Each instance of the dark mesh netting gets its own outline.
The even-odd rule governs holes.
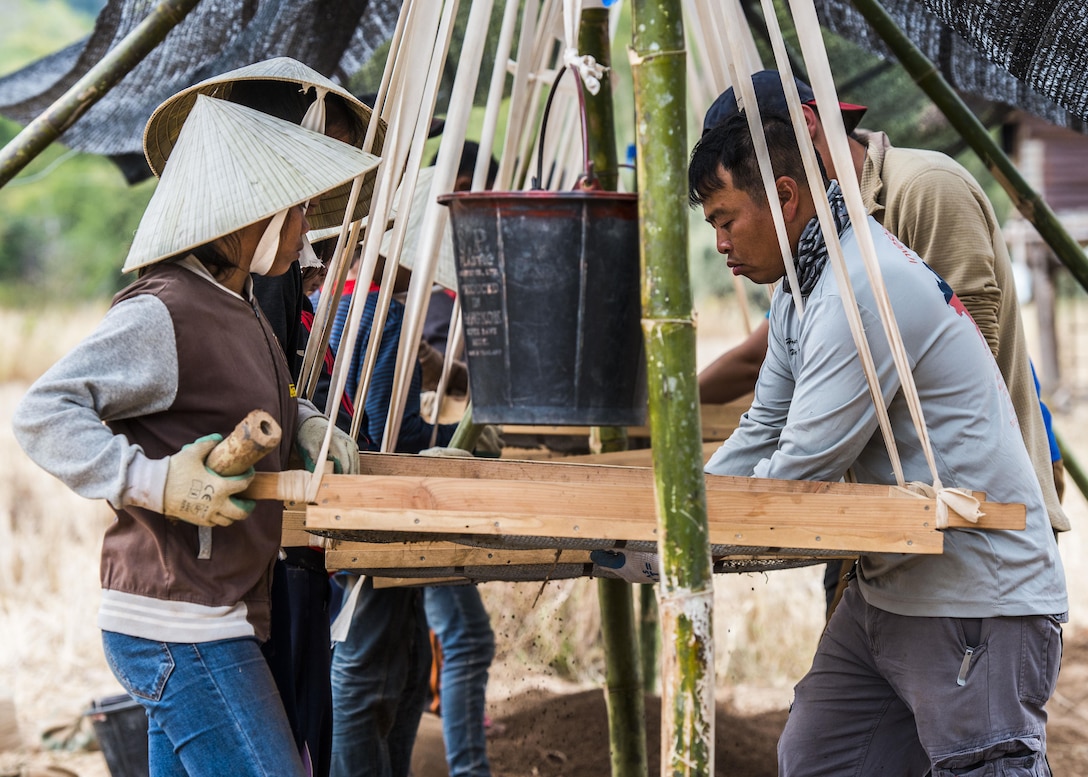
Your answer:
[[[957,90],[993,102],[1004,103],[1083,133],[1088,115],[1088,79],[1083,78],[1088,61],[1082,43],[1088,30],[1088,11],[1083,3],[1054,0],[1026,3],[1001,0],[882,0],[881,4],[908,38],[936,65],[946,80]],[[821,25],[883,57],[891,57],[885,45],[849,0],[814,0]]]

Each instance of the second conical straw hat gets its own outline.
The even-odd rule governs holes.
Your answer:
[[[407,230],[398,265],[413,272],[419,261],[419,241],[435,170],[434,166],[420,169],[408,217]],[[452,291],[457,291],[456,268],[451,230],[448,221],[440,243],[434,278],[434,282]],[[392,203],[387,228],[382,237],[379,252],[383,257],[388,256],[392,243],[392,227],[402,211],[401,202],[403,187],[398,187]],[[340,235],[340,227],[313,229],[308,235],[311,244]],[[364,219],[364,228],[368,222]]]
[[[285,209],[317,197],[378,166],[379,159],[352,146],[240,105],[198,94],[178,138],[167,165],[139,225],[123,269],[127,272],[174,256],[255,223]]]
[[[298,60],[287,57],[279,57],[259,62],[209,78],[177,93],[158,106],[146,125],[144,135],[144,150],[147,161],[155,175],[161,175],[177,141],[181,129],[199,94],[230,101],[233,85],[243,81],[275,81],[298,85],[304,91],[311,89],[326,90],[342,98],[351,112],[355,114],[364,130],[372,119],[372,110],[347,90]],[[350,185],[328,194],[309,217],[312,227],[317,228],[337,226],[342,222],[350,191]],[[374,174],[365,178],[354,213],[354,220],[367,215],[375,181]],[[380,155],[385,135],[385,123],[379,119],[372,151]]]

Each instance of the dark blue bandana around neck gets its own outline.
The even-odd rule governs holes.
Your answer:
[[[802,297],[806,297],[811,293],[822,273],[828,257],[826,242],[818,218],[814,217],[806,226],[799,240],[795,262],[796,271]],[[836,226],[837,234],[841,236],[844,230],[850,223],[846,208],[845,201],[837,180],[832,180],[826,192]],[[788,278],[783,277],[783,289],[787,294],[791,293]]]

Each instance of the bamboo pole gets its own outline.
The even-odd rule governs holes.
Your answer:
[[[666,775],[712,775],[714,738],[712,606],[713,594],[695,364],[695,330],[687,258],[687,142],[676,106],[686,105],[686,58],[680,0],[634,0],[632,4],[632,70],[636,105],[637,169],[639,195],[643,325],[646,343],[649,408],[662,571],[659,596],[663,633],[661,774]]]
[[[654,586],[642,585],[639,589],[639,616],[638,620],[639,636],[639,649],[641,660],[641,673],[643,692],[649,694],[656,694],[658,682],[658,659],[661,643],[660,620]]]
[[[623,580],[599,578],[597,584],[606,667],[606,699],[608,713],[612,777],[644,777],[648,770],[646,739],[645,714],[637,627],[634,617],[633,585]],[[596,96],[584,90],[585,117],[588,147],[586,153],[601,189],[615,191],[619,181],[610,68],[609,12],[598,3],[596,7],[583,7],[578,35],[578,54],[593,56],[606,70]],[[626,428],[607,427],[594,430],[601,443],[601,452],[626,450],[628,446]]]
[[[1088,499],[1088,475],[1071,452],[1064,440],[1055,430],[1054,434],[1063,462],[1065,470],[1084,497]]]
[[[484,426],[473,422],[472,404],[471,400],[467,405],[464,413],[451,439],[448,447],[469,451],[474,450]]]
[[[410,102],[416,111],[416,123],[400,185],[401,202],[385,264],[365,354],[362,376],[357,388],[356,407],[363,407],[371,383],[394,290],[394,284],[409,223],[409,211],[415,206],[415,194],[429,125],[437,99],[443,63],[447,58],[458,2],[451,0],[444,6],[436,37],[429,37],[431,56],[424,87]],[[419,295],[421,286],[429,291],[433,283],[437,240],[426,249],[420,244],[405,304],[401,332],[413,327],[417,334],[407,345],[404,336],[399,340],[389,406],[380,449],[386,453],[395,450],[403,415],[404,406],[418,355],[419,335],[430,294]],[[358,282],[369,283],[373,268],[364,263]],[[439,165],[434,175],[457,176],[455,171]],[[444,135],[457,132],[450,115],[444,127]],[[447,191],[453,184],[450,176],[448,189],[445,185],[438,191]],[[374,238],[380,244],[381,232],[375,231]],[[353,437],[357,433],[353,422]]]
[[[430,297],[439,245],[449,217],[447,208],[431,198],[427,205],[417,247],[417,264],[413,271],[405,303],[405,315],[398,346],[396,372],[400,382],[394,385],[382,443],[384,451],[395,449],[422,330],[422,322]],[[432,181],[432,193],[453,191],[458,164],[461,156],[491,15],[493,0],[473,0],[470,9],[462,51],[450,96],[449,105]]]
[[[1088,290],[1088,259],[1079,245],[1066,231],[1047,204],[1022,176],[982,124],[945,80],[936,67],[909,39],[877,0],[852,0],[853,4],[887,45],[905,69],[975,152],[1005,190],[1020,213],[1031,222],[1043,239],[1082,287]]]
[[[7,184],[12,178],[58,138],[115,85],[144,59],[187,15],[200,0],[165,0],[151,11],[145,19],[43,113],[32,121],[0,151],[0,188]]]

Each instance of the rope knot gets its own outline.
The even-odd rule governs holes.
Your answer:
[[[936,500],[937,511],[936,524],[938,529],[947,529],[949,516],[952,512],[970,523],[977,523],[979,518],[986,514],[980,508],[980,502],[972,493],[966,490],[957,488],[943,488],[939,483],[935,486],[919,481],[913,481],[907,485],[905,490],[909,493],[922,497]]]
[[[564,51],[563,60],[565,65],[576,71],[590,94],[595,95],[599,93],[600,87],[606,68],[599,64],[592,55],[580,55],[575,47],[569,47]]]

